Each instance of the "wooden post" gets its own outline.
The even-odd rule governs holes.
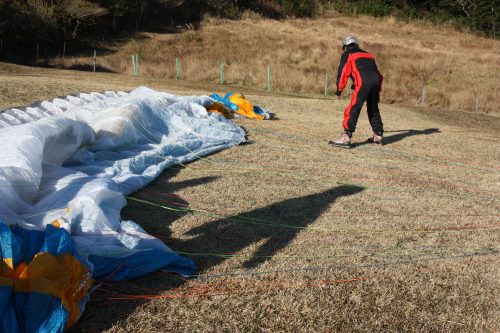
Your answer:
[[[96,70],[96,50],[94,50],[93,63],[93,72],[97,71]]]
[[[138,76],[139,72],[139,54],[136,53],[135,57],[136,57],[135,62],[136,68],[135,66],[136,70],[135,75]]]
[[[224,79],[224,61],[221,61],[220,70],[220,84],[223,85],[225,80]]]
[[[421,103],[421,105],[425,105],[426,97],[426,87],[424,86],[422,90]]]
[[[66,41],[64,41],[63,45],[63,49],[62,58],[64,62],[65,57],[66,43]]]
[[[271,92],[271,71],[270,64],[268,64],[267,71],[267,89],[268,93]]]
[[[176,75],[175,77],[177,81],[179,79],[180,69],[180,61],[178,57],[176,57],[176,69],[175,67],[176,73],[175,71]]]
[[[324,95],[327,96],[328,86],[328,73],[326,73],[325,76],[325,84],[324,91]]]
[[[480,98],[479,93],[476,93],[475,110],[478,113],[480,110]]]
[[[135,75],[135,57],[134,55],[130,56],[132,57],[132,74]]]

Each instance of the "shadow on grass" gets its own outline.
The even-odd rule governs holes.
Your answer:
[[[93,71],[93,65],[89,64],[74,64],[74,65],[66,67],[65,68],[65,69],[91,72]],[[95,70],[96,72],[111,73],[118,73],[106,67],[96,64]]]
[[[384,145],[392,144],[412,136],[423,135],[430,135],[442,132],[437,128],[428,128],[430,129],[418,130],[412,130],[414,129],[406,130],[402,130],[386,131],[385,134],[390,133],[396,133],[398,134],[386,135],[384,137]],[[361,146],[367,144],[371,144],[368,142],[361,142],[352,144],[352,147],[356,147]]]
[[[187,212],[174,212],[136,201],[128,200],[127,206],[122,210],[121,214],[123,220],[131,220],[136,222],[150,234],[161,239],[170,246],[171,244],[170,238],[171,234],[170,226],[174,221],[187,214]],[[189,207],[189,202],[185,199],[174,194],[181,189],[194,187],[212,182],[218,179],[218,177],[205,177],[187,180],[187,181],[174,182],[168,181],[180,172],[181,168],[172,167],[168,169],[149,186],[146,188],[138,191],[139,194],[143,193],[147,198],[153,198],[152,201],[158,204],[173,207]]]
[[[242,267],[253,268],[272,258],[280,250],[284,248],[306,227],[311,224],[333,203],[339,198],[356,194],[364,190],[361,186],[343,185],[310,195],[290,199],[246,212],[238,215],[210,222],[190,230],[187,234],[195,236],[191,239],[166,241],[174,250],[189,253],[236,253],[253,244],[264,241]],[[126,294],[160,294],[181,286],[184,282],[178,275],[156,272],[134,280],[104,285],[94,293],[94,298],[102,298],[95,301],[91,299],[83,316],[69,332],[97,332],[109,329],[120,320],[124,320],[139,307],[149,301],[145,300],[106,300],[109,291]],[[180,216],[170,211],[142,203],[129,201],[128,207],[122,213],[124,219],[133,219],[154,236],[171,237],[170,226]],[[175,176],[180,170],[168,169],[150,188],[161,188],[162,193],[171,193],[180,189],[204,184],[214,181],[217,177],[206,177],[180,182],[165,183],[166,180]],[[210,256],[194,257],[200,273],[223,262],[226,257]],[[188,205],[186,200],[175,198],[178,204]],[[161,195],[156,194],[157,203],[161,204]]]
[[[195,237],[177,245],[177,249],[187,253],[194,252],[211,254],[236,253],[253,244],[264,241],[250,258],[243,263],[243,268],[253,268],[272,258],[278,251],[286,247],[296,236],[300,232],[309,225],[315,222],[320,215],[336,200],[340,197],[353,195],[362,191],[363,187],[343,185],[316,194],[290,199],[224,219],[217,220],[191,230],[187,233]],[[194,258],[201,273],[202,272],[221,263],[226,258],[219,256],[210,255]]]

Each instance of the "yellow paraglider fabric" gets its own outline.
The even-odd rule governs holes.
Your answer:
[[[258,114],[254,112],[254,108],[252,104],[244,98],[244,96],[240,93],[233,93],[229,98],[230,102],[238,106],[238,110],[236,110],[237,113],[248,118],[253,119],[260,120],[264,120],[264,116]]]

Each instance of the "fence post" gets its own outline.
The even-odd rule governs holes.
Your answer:
[[[480,98],[479,93],[476,92],[475,110],[477,114],[480,110]]]
[[[135,75],[138,76],[139,74],[139,55],[137,52],[135,56],[136,57],[135,62],[136,67],[135,68]]]
[[[421,105],[425,105],[426,97],[426,87],[424,86],[422,90]]]
[[[324,91],[324,95],[327,96],[328,82],[328,73],[326,73],[325,76],[325,84]]]
[[[179,79],[180,69],[180,61],[178,57],[176,57],[176,66],[175,71],[176,69],[176,74],[175,79],[177,80]]]
[[[267,69],[267,89],[268,93],[271,92],[271,71],[270,64],[268,64]]]
[[[96,50],[94,50],[93,63],[93,72],[97,71],[96,70]]]
[[[224,61],[221,61],[220,70],[220,84],[223,85],[225,80],[224,77]]]
[[[133,55],[131,56],[132,60],[132,74],[135,75],[135,56]]]
[[[64,41],[63,45],[63,49],[62,58],[64,62],[65,57],[66,43],[66,41]]]

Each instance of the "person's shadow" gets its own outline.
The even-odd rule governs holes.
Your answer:
[[[296,235],[309,225],[315,222],[320,215],[336,200],[341,197],[353,195],[363,191],[362,187],[351,185],[342,185],[325,191],[272,204],[266,207],[253,210],[234,216],[207,223],[207,224],[191,229],[187,234],[195,237],[175,245],[176,249],[187,253],[191,252],[215,254],[211,256],[196,257],[195,259],[200,273],[221,263],[226,258],[217,254],[236,253],[253,244],[264,241],[251,257],[243,263],[243,268],[253,268],[272,258],[279,250],[284,248],[294,239]]]
[[[339,198],[363,192],[363,188],[355,185],[342,185],[315,194],[289,199],[237,215],[204,224],[190,230],[187,234],[195,237],[187,240],[171,239],[170,225],[182,215],[137,201],[130,200],[126,208],[122,211],[124,219],[132,219],[143,227],[147,232],[162,239],[175,251],[187,253],[210,253],[216,255],[200,256],[193,256],[198,268],[197,274],[222,263],[226,258],[223,254],[238,252],[253,244],[263,242],[247,261],[242,264],[243,268],[253,268],[272,258],[280,250],[284,248],[305,228],[314,223],[323,212]],[[117,283],[105,284],[96,290],[82,317],[70,331],[75,332],[101,331],[111,328],[118,319],[127,317],[138,307],[145,303],[147,299],[137,299],[133,301],[114,301],[105,299],[125,293],[131,295],[136,293],[145,294],[164,293],[182,285],[184,281],[175,274],[156,272],[134,280]],[[165,182],[179,171],[168,170],[152,185],[145,189],[156,198],[151,200],[161,205],[163,196],[159,193],[155,193],[156,188],[165,194],[172,193],[179,189],[203,184],[213,181],[216,177],[206,177],[180,182]],[[176,205],[188,205],[187,201],[180,198],[169,197],[168,200],[176,201]],[[172,203],[165,204],[173,207]]]
[[[384,134],[391,133],[398,133],[396,134],[388,135],[384,135],[384,141],[383,140],[384,145],[392,144],[402,140],[408,137],[420,135],[429,135],[438,133],[442,132],[437,128],[428,128],[430,129],[419,130],[415,130],[411,129],[407,130],[401,130],[385,131]],[[356,143],[352,144],[353,148],[367,144],[371,144],[366,141],[364,142]]]

